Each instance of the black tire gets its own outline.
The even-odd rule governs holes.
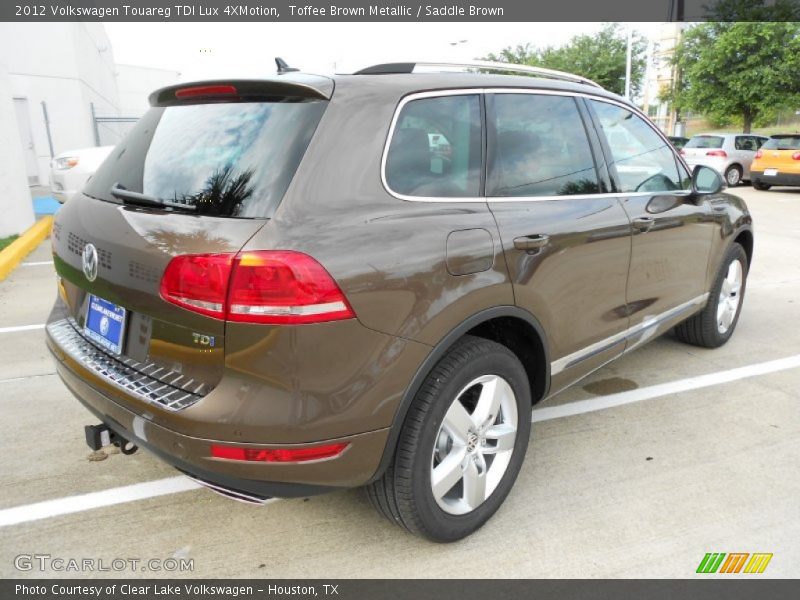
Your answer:
[[[482,526],[498,509],[514,484],[525,455],[530,435],[532,402],[528,378],[522,364],[508,348],[492,341],[466,335],[450,349],[431,371],[412,402],[402,428],[393,460],[382,478],[367,486],[368,497],[375,508],[389,520],[413,533],[437,542],[451,542],[467,536]],[[497,486],[478,507],[465,514],[455,515],[444,511],[436,501],[431,486],[432,458],[444,416],[460,392],[480,375],[496,375],[504,379],[514,392],[517,414],[517,432],[508,465]]]
[[[738,322],[744,300],[749,266],[746,253],[741,245],[734,243],[727,251],[721,263],[711,290],[707,304],[703,310],[675,327],[676,338],[686,343],[707,348],[716,348],[726,343],[733,333]],[[720,332],[717,321],[717,311],[720,301],[720,294],[725,277],[732,262],[740,260],[743,270],[741,287],[738,294],[739,300],[735,315],[731,324],[725,332]]]
[[[730,187],[736,187],[741,183],[742,179],[743,172],[742,168],[737,165],[731,165],[725,172],[725,178],[726,184]]]
[[[766,184],[759,181],[753,181],[752,183],[752,187],[757,190],[763,191],[767,191],[771,188],[771,184]]]

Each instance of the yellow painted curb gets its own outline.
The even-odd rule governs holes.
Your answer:
[[[0,252],[0,281],[4,280],[22,260],[44,240],[50,233],[53,221],[53,216],[45,216],[39,220],[12,243]]]

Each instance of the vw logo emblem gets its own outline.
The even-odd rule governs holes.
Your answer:
[[[82,265],[83,271],[86,277],[90,282],[96,279],[98,272],[98,256],[97,251],[94,245],[90,243],[87,243],[84,248],[82,255]]]

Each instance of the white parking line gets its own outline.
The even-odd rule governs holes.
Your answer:
[[[0,384],[10,383],[28,380],[34,378],[47,377],[51,376],[56,375],[56,372],[51,372],[47,373],[43,373],[23,376],[11,378],[4,379],[0,379]]]
[[[533,411],[532,422],[539,422],[597,411],[632,403],[653,399],[673,394],[800,367],[800,354],[779,359],[656,385],[596,398],[578,401],[558,406],[540,408]],[[52,500],[0,510],[0,527],[12,525],[150,498],[197,489],[202,486],[183,476],[169,478]]]
[[[800,367],[800,354],[783,358],[665,383],[590,399],[573,402],[557,406],[539,408],[533,411],[532,422],[539,422],[601,410],[691,390],[717,385],[747,378]]]
[[[53,265],[55,261],[49,260],[51,261],[38,261],[28,262],[24,262],[19,265],[25,267],[32,266],[38,266]]]
[[[168,478],[109,489],[101,491],[51,500],[0,510],[0,527],[8,526],[108,506],[197,489],[203,487],[184,476],[176,476]]]
[[[12,333],[16,332],[34,330],[43,329],[45,326],[45,324],[35,324],[31,325],[27,325],[7,327],[0,328],[0,334],[7,333]]]

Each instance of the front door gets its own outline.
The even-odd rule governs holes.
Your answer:
[[[574,96],[557,94],[500,92],[487,96],[488,165],[486,187],[487,200],[497,222],[513,286],[516,304],[534,314],[547,333],[551,364],[551,392],[555,392],[623,353],[625,342],[620,335],[629,326],[625,296],[630,254],[630,223],[617,197],[608,193],[608,177],[594,132],[586,129],[588,115]]]
[[[630,219],[632,232],[630,272],[627,287],[627,304],[630,317],[629,348],[663,332],[695,311],[705,300],[705,283],[715,222],[709,203],[702,197],[692,197],[690,176],[677,159],[670,144],[654,127],[632,111],[618,105],[599,100],[588,100],[589,105],[604,135],[611,173],[624,208]]]

